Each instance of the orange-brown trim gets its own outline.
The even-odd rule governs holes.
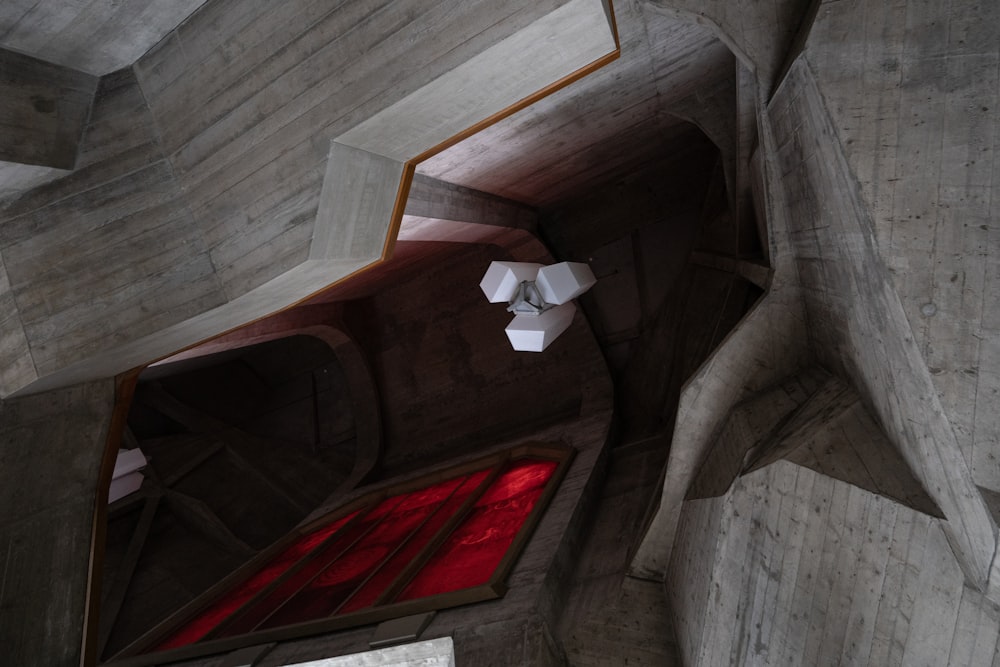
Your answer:
[[[81,667],[96,664],[99,639],[99,617],[100,597],[106,541],[108,496],[118,451],[120,447],[134,390],[141,369],[135,369],[117,377],[115,381],[115,402],[105,442],[105,447],[98,478],[92,524],[86,595],[86,605],[84,610],[81,655]]]
[[[384,261],[388,261],[392,256],[401,225],[417,162],[411,160],[404,163],[399,187],[395,201],[385,242],[380,260],[362,270],[373,268]],[[326,291],[329,287],[321,291]]]

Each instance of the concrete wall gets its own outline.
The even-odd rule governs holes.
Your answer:
[[[1000,628],[1000,608],[968,586],[937,520],[853,486],[783,461],[739,479],[725,497],[685,502],[670,572],[664,585],[673,608],[685,610],[675,618],[678,641],[685,665],[982,665],[1000,664],[997,641]]]
[[[765,147],[772,150],[784,188],[783,203],[788,207],[789,233],[806,307],[811,346],[821,364],[852,379],[875,412],[892,442],[897,446],[949,520],[946,530],[960,560],[974,585],[986,584],[994,552],[996,529],[976,487],[956,439],[950,412],[944,409],[932,383],[930,370],[919,350],[888,269],[877,250],[873,222],[829,126],[830,118],[805,58],[796,63],[769,108],[765,121],[773,135],[773,144],[765,137]]]
[[[632,549],[643,526],[645,508],[650,498],[659,491],[659,471],[667,454],[661,437],[627,444],[619,443],[612,449],[603,488],[590,517],[585,538],[578,549],[569,596],[559,623],[559,636],[565,649],[569,665],[576,667],[598,667],[621,664],[639,667],[672,667],[680,665],[668,603],[661,583],[625,576]]]
[[[27,364],[13,366],[3,377],[6,392],[121,342],[140,337],[226,302],[207,251],[170,165],[162,151],[156,128],[136,79],[129,69],[102,78],[81,141],[77,169],[70,175],[6,203],[1,212],[0,246],[9,279],[11,292],[30,351]]]
[[[54,667],[76,667],[80,664],[87,607],[89,566],[98,473],[105,447],[115,398],[113,382],[109,380],[0,403],[0,562],[0,644],[6,665],[50,665]]]
[[[714,29],[734,54],[755,72],[758,83],[766,94],[775,83],[797,31],[806,6],[798,0],[738,0],[734,2],[726,0],[651,0],[651,4],[672,16],[706,25]]]
[[[682,656],[687,664],[992,664],[997,651],[998,608],[988,598],[996,529],[974,482],[988,486],[996,473],[993,409],[982,415],[980,407],[996,393],[990,299],[995,250],[991,220],[993,121],[984,117],[996,96],[998,31],[980,6],[946,7],[928,3],[822,3],[804,52],[761,114],[761,144],[771,197],[771,233],[795,264],[783,275],[801,290],[809,352],[825,367],[855,382],[891,440],[943,510],[947,521],[937,521],[857,488],[782,462],[741,478],[724,498],[684,502],[665,585],[674,610]]]
[[[155,0],[123,0],[116,2],[49,3],[30,0],[7,0],[0,8],[0,45],[24,53],[38,56],[50,62],[75,68],[96,75],[103,75],[130,65],[172,29],[203,4],[206,0],[180,0],[164,4]]]

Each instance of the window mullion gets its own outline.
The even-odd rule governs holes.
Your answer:
[[[275,579],[253,595],[197,641],[203,641],[214,637],[222,628],[239,616],[282,583],[290,576],[296,572],[318,551],[341,537],[344,533],[367,515],[378,503],[373,503],[356,511],[356,515],[297,561]],[[165,623],[162,631],[155,634],[152,639],[144,643],[144,647],[133,649],[129,646],[123,654],[141,653],[162,642],[180,627],[190,622],[224,597],[231,594],[235,586],[231,586],[186,616],[184,621],[171,623],[168,628]],[[270,549],[273,558],[279,555],[297,539],[301,539],[304,535],[300,534],[293,538],[285,541],[283,545],[277,548]],[[240,581],[245,584],[260,568],[259,564],[256,569]]]
[[[392,558],[408,544],[419,532],[448,502],[461,488],[469,476],[467,475],[455,487],[446,498],[439,502],[438,506],[432,511],[388,554],[383,559],[364,579],[336,608],[331,615],[335,615],[358,593],[364,588],[367,583],[381,571],[384,566],[390,562]]]
[[[393,602],[414,576],[423,568],[438,549],[461,523],[472,509],[476,503],[499,476],[510,459],[509,455],[505,454],[494,466],[490,473],[456,511],[427,544],[401,572],[379,597],[374,603],[373,608]]]
[[[380,505],[382,501],[372,503],[333,535],[303,557],[290,569],[264,591],[259,592],[252,600],[253,604],[262,601],[271,593],[318,557],[324,548],[335,543],[333,540],[344,534],[347,529],[354,527]],[[203,640],[213,639],[220,636],[230,627],[241,619],[254,605],[248,602],[236,612],[228,617],[209,633]],[[330,562],[338,558],[378,525],[386,517],[383,516],[348,545],[344,548],[336,552]],[[300,590],[314,579],[315,575],[303,583],[262,620],[255,624],[254,629],[264,622]]]

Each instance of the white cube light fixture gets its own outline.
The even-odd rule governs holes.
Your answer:
[[[590,267],[586,263],[568,262],[562,262],[557,264],[544,267],[538,271],[535,283],[544,301],[551,304],[564,304],[585,292],[596,283],[596,279]]]
[[[505,330],[512,347],[517,351],[541,352],[569,327],[572,322],[576,309],[572,303],[567,303],[546,310],[538,315],[516,315]]]
[[[505,330],[511,344],[515,350],[541,352],[572,324],[576,308],[570,301],[586,291],[597,282],[588,264],[565,262],[549,266],[532,263],[493,261],[479,285],[490,303],[508,302],[508,310],[516,315]]]
[[[542,265],[535,263],[492,261],[480,284],[480,286],[490,303],[508,302],[513,298],[518,288],[522,282],[533,282]]]

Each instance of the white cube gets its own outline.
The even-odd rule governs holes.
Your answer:
[[[139,470],[147,465],[147,461],[143,453],[139,448],[128,450],[120,449],[117,455],[113,474],[113,478],[117,479]]]
[[[572,322],[576,309],[572,302],[549,309],[537,316],[529,316],[521,315],[515,316],[505,330],[513,348],[518,351],[540,352],[547,348],[555,339],[569,327]]]
[[[514,295],[521,282],[526,281],[534,281],[542,265],[535,263],[492,261],[481,282],[480,286],[490,303],[508,302]]]
[[[536,285],[544,301],[551,304],[564,304],[582,294],[597,282],[591,268],[586,263],[568,262],[562,262],[539,269],[537,274]]]
[[[136,471],[114,479],[111,482],[109,489],[108,502],[112,503],[126,496],[139,490],[144,480],[144,475],[140,472]]]

